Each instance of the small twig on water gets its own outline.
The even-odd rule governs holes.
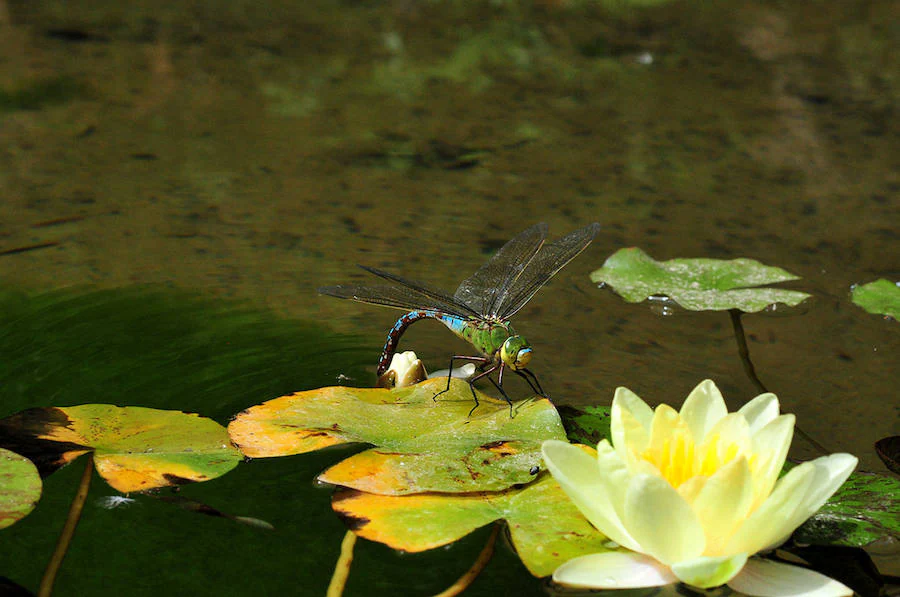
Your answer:
[[[50,597],[55,580],[72,539],[88,495],[94,468],[93,454],[89,453],[86,458],[86,465],[77,491],[70,506],[69,513],[53,554],[41,580],[38,592],[38,597]]]
[[[494,523],[494,527],[486,543],[472,566],[452,585],[440,593],[437,594],[433,597],[452,597],[458,595],[468,588],[486,566],[490,560],[493,554],[496,541],[501,527],[501,523]]]
[[[729,311],[736,341],[738,346],[738,350],[742,363],[745,372],[752,382],[761,393],[768,393],[769,391],[757,376],[754,366],[750,358],[749,351],[741,319],[743,312],[738,309],[730,309]],[[794,427],[797,434],[816,448],[822,455],[831,453],[825,447],[797,426]]]
[[[351,531],[347,531],[342,542],[340,554],[335,566],[333,575],[326,593],[327,597],[340,597],[343,593],[348,578],[353,557],[353,551],[356,540],[356,535]]]
[[[60,244],[57,242],[45,242],[36,244],[0,250],[0,256],[13,255],[44,248],[54,247]]]

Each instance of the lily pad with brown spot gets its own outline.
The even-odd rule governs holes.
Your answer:
[[[6,528],[29,514],[35,507],[40,497],[42,489],[41,478],[35,465],[26,458],[8,450],[0,448],[0,529]]]
[[[218,477],[235,467],[243,456],[230,442],[226,429],[214,421],[194,414],[138,407],[119,407],[102,403],[67,407],[32,408],[0,420],[0,446],[11,449],[27,457],[35,463],[44,477],[85,453],[93,451],[97,472],[116,490],[127,493],[208,480]]]
[[[386,495],[397,495],[435,491],[447,492],[494,491],[534,480],[532,468],[541,464],[540,445],[546,439],[565,439],[565,433],[555,408],[547,399],[533,399],[515,403],[512,408],[504,401],[494,399],[478,392],[479,406],[475,410],[469,385],[465,381],[453,380],[450,391],[436,396],[447,384],[446,379],[431,379],[412,386],[390,389],[331,387],[288,395],[250,408],[238,415],[228,428],[232,439],[246,455],[254,458],[293,455],[343,443],[369,443],[377,446],[347,459],[320,475],[321,481]]]
[[[557,566],[575,557],[608,550],[608,539],[587,521],[550,475],[544,473],[534,482],[521,488],[510,489],[502,492],[482,492],[462,494],[427,494],[399,496],[384,496],[347,489],[336,492],[332,501],[333,509],[358,536],[407,552],[419,552],[443,546],[458,540],[478,528],[499,520],[505,520],[509,527],[511,540],[521,560],[535,577],[549,576]]]

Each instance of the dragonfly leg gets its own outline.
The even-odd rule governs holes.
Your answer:
[[[471,416],[473,412],[477,409],[479,405],[479,401],[475,392],[474,384],[470,384],[470,388],[475,403],[474,405],[467,415],[467,418]]]
[[[448,377],[447,375],[447,385],[445,389],[433,395],[433,400],[436,400],[438,396],[449,391],[454,365],[454,361],[459,360],[476,362],[481,363],[480,367],[490,362],[491,360],[483,357],[455,355],[450,358]],[[478,401],[476,397],[476,407]],[[471,379],[470,384],[471,386],[472,380]],[[474,394],[474,388],[473,390],[473,396]]]
[[[534,373],[526,369],[515,370],[516,374],[525,379],[533,391],[542,397],[549,398],[542,388],[537,378]]]
[[[492,383],[498,390],[509,406],[510,412],[510,418],[514,417],[513,407],[513,403],[505,391],[502,386],[502,379],[498,382],[493,380],[493,378],[489,378]],[[498,377],[498,380],[502,375],[502,368],[501,373]]]
[[[511,400],[503,389],[503,376],[505,369],[505,365],[502,361],[499,366],[499,370],[497,382],[494,384],[497,388],[503,397],[509,405],[510,409],[510,418],[514,417],[512,407],[513,405]]]
[[[480,405],[475,392],[474,383],[480,379],[486,377],[495,385],[507,401],[512,404],[501,387],[489,375],[499,368],[501,372],[500,375],[502,376],[503,365],[502,365],[492,367],[471,378],[469,381],[471,391],[475,400],[475,406],[470,411],[468,415],[469,417],[476,409]],[[485,364],[483,366],[490,362],[489,360],[485,359]]]

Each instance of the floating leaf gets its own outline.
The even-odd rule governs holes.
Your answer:
[[[604,266],[591,274],[591,281],[609,285],[628,302],[634,303],[643,301],[652,296],[666,295],[686,309],[695,311],[739,309],[744,312],[757,312],[778,302],[794,307],[811,295],[803,292],[773,288],[758,288],[763,285],[798,279],[798,277],[780,268],[765,265],[750,259],[719,260],[702,258],[694,259],[674,259],[662,262],[655,260],[638,248],[626,248],[618,251],[607,259]]]
[[[241,453],[230,443],[226,429],[214,421],[194,414],[137,407],[123,407],[101,404],[67,407],[32,408],[0,420],[0,446],[11,448],[31,459],[44,476],[87,452],[93,451],[97,471],[113,488],[126,493],[207,480],[220,476],[235,467],[241,459]]]
[[[603,439],[611,439],[610,426],[610,406],[590,405],[576,408],[564,405],[557,407],[570,442],[586,444],[595,446]]]
[[[452,543],[478,528],[498,520],[507,520],[512,541],[523,563],[534,576],[542,577],[551,574],[555,568],[571,558],[606,550],[607,538],[591,526],[551,476],[546,474],[527,486],[502,492],[484,492],[465,494],[425,494],[401,496],[383,496],[352,490],[342,490],[335,493],[332,503],[334,509],[358,536],[409,552],[420,552]]]
[[[852,301],[858,306],[870,313],[889,316],[896,320],[900,320],[900,286],[885,279],[880,279],[867,284],[854,286],[852,290]]]
[[[8,527],[27,515],[34,509],[40,497],[42,488],[41,478],[34,464],[26,458],[8,450],[0,448],[0,529]]]
[[[817,513],[798,528],[794,535],[798,542],[808,544],[863,547],[877,541],[900,542],[900,480],[872,473],[854,473]]]
[[[303,453],[342,443],[363,442],[378,446],[346,459],[322,474],[320,480],[369,492],[391,495],[437,491],[447,492],[494,491],[533,480],[531,469],[541,464],[540,445],[546,439],[565,439],[565,433],[555,408],[547,399],[519,401],[510,412],[508,403],[478,393],[479,406],[469,415],[474,405],[468,383],[454,379],[450,391],[435,397],[447,384],[446,379],[432,379],[413,386],[392,389],[331,387],[284,396],[250,408],[238,415],[228,428],[232,439],[248,457],[271,457]]]
[[[896,435],[880,439],[875,444],[875,449],[877,454],[888,469],[896,474],[900,475],[900,435]]]

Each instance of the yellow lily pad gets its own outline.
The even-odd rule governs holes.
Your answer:
[[[332,502],[333,509],[357,535],[405,552],[420,552],[452,543],[478,528],[498,520],[505,520],[509,526],[511,540],[521,560],[535,577],[549,576],[557,566],[575,557],[608,550],[608,539],[587,521],[550,475],[543,474],[540,478],[525,487],[499,492],[482,492],[462,494],[426,494],[399,496],[384,496],[348,489],[335,492]]]
[[[284,396],[250,408],[239,414],[228,428],[232,440],[248,456],[256,458],[299,454],[342,443],[370,443],[378,447],[350,457],[322,474],[320,480],[379,494],[396,495],[434,491],[455,492],[498,490],[534,480],[533,468],[541,466],[540,445],[545,439],[565,439],[565,432],[554,406],[547,399],[533,399],[515,403],[512,408],[506,403],[478,392],[479,406],[475,410],[469,385],[462,380],[452,380],[450,391],[436,396],[447,384],[446,379],[431,379],[412,386],[395,389],[331,387]]]
[[[0,446],[11,448],[32,460],[44,476],[86,453],[93,451],[97,472],[116,490],[127,493],[208,480],[220,476],[235,467],[242,457],[239,451],[230,443],[226,429],[214,421],[194,414],[138,407],[119,407],[102,403],[67,407],[32,408],[0,420]]]
[[[40,497],[42,489],[42,483],[37,468],[27,458],[5,449],[0,448],[0,529],[8,527],[27,515],[34,509]]]

